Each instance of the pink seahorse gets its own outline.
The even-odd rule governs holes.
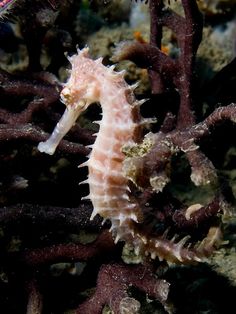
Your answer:
[[[102,64],[102,59],[92,60],[88,55],[88,48],[85,48],[69,59],[72,66],[71,74],[61,93],[62,101],[67,105],[66,110],[47,142],[40,143],[38,147],[41,152],[53,154],[60,141],[73,125],[80,114],[92,103],[97,102],[101,104],[103,114],[99,131],[88,160],[83,166],[88,166],[89,174],[86,181],[89,185],[90,191],[89,197],[93,205],[92,219],[97,214],[111,221],[111,230],[116,241],[122,240],[132,244],[137,254],[149,255],[153,258],[157,257],[161,260],[165,259],[170,262],[183,263],[194,261],[200,261],[203,254],[196,249],[188,249],[185,244],[189,237],[185,237],[176,243],[174,239],[170,240],[164,235],[160,237],[147,235],[142,230],[142,213],[137,203],[130,194],[128,181],[123,172],[123,162],[125,158],[121,148],[127,143],[134,144],[139,136],[141,120],[138,109],[140,104],[135,98],[133,91],[134,87],[128,85],[125,81],[123,72],[114,72],[113,67],[107,67]]]

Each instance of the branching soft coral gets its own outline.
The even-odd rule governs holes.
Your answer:
[[[204,138],[209,137],[216,126],[225,121],[236,122],[236,107],[235,103],[217,109],[201,122],[197,122],[193,110],[197,105],[195,95],[194,68],[196,52],[201,39],[202,27],[202,19],[195,0],[182,0],[184,16],[179,15],[165,6],[162,0],[150,0],[151,32],[150,43],[130,42],[120,43],[115,54],[117,60],[130,59],[139,66],[148,69],[153,94],[162,94],[168,90],[177,89],[179,100],[177,113],[168,112],[158,132],[147,135],[144,141],[148,143],[149,149],[142,155],[132,154],[132,148],[123,150],[127,155],[124,165],[127,177],[133,181],[139,189],[130,184],[133,198],[139,200],[144,218],[140,228],[147,236],[162,236],[170,251],[173,247],[174,240],[185,251],[197,248],[198,252],[207,257],[220,242],[219,214],[227,207],[227,198],[218,179],[218,174],[213,163],[199,147]],[[50,267],[57,263],[70,263],[85,262],[87,269],[84,275],[78,275],[78,284],[75,288],[77,294],[95,286],[94,292],[80,305],[81,295],[71,302],[78,313],[100,313],[106,304],[115,313],[137,313],[141,305],[132,294],[132,287],[145,293],[148,297],[159,301],[168,312],[169,283],[162,279],[157,279],[155,266],[157,262],[149,261],[145,265],[127,265],[121,261],[122,246],[114,243],[111,235],[108,231],[109,222],[102,226],[100,217],[89,220],[92,210],[91,204],[81,202],[76,189],[76,204],[69,208],[58,205],[52,205],[45,195],[41,195],[37,185],[32,188],[31,176],[29,182],[30,193],[34,188],[39,195],[41,204],[32,203],[23,197],[21,204],[16,204],[13,197],[4,202],[4,197],[1,198],[0,218],[1,234],[1,271],[9,277],[6,283],[0,285],[0,292],[9,294],[0,305],[2,312],[15,312],[15,303],[18,308],[27,308],[27,314],[39,314],[43,311],[53,312],[60,301],[57,295],[56,301],[48,306],[47,299],[53,294],[45,289],[51,279]],[[53,58],[47,69],[56,73],[65,61],[64,51],[71,49],[73,32],[56,24],[61,12],[67,22],[74,1],[35,0],[33,10],[31,1],[18,0],[12,8],[14,18],[18,19],[23,36],[23,40],[27,47],[29,60],[28,70],[32,72],[12,74],[0,70],[0,93],[1,98],[0,119],[1,161],[4,168],[5,160],[9,160],[9,176],[13,175],[16,168],[21,174],[27,173],[28,165],[23,156],[18,166],[14,164],[17,147],[15,143],[26,143],[32,150],[32,157],[37,156],[37,166],[44,168],[46,158],[33,150],[31,145],[47,139],[52,127],[60,116],[59,94],[62,88],[54,76],[46,72],[34,73],[43,69],[40,61],[42,43]],[[172,178],[170,165],[175,154],[185,154],[191,169],[191,180],[197,186],[213,183],[216,185],[214,198],[207,204],[195,204],[188,206],[173,198],[165,190]],[[59,144],[59,155],[82,160],[91,150],[85,146],[94,142],[92,132],[75,124],[67,138]],[[163,27],[170,28],[175,35],[180,53],[174,58],[161,51]],[[98,235],[94,241],[84,244],[74,240],[73,234],[94,232]],[[25,287],[25,302],[9,293],[17,281],[19,292]],[[226,78],[235,65],[235,60],[222,71]],[[59,279],[64,290],[63,299],[69,282]],[[212,82],[211,89],[220,84],[217,76]],[[93,279],[87,285],[87,279],[81,278],[91,273]],[[81,178],[76,177],[72,179],[77,183],[86,175],[84,171]],[[9,248],[16,239],[16,244],[12,252]],[[194,244],[187,244],[191,234]],[[23,278],[24,285],[18,282],[18,277]],[[159,114],[161,104],[154,110]],[[46,180],[43,174],[38,180]]]
[[[80,305],[76,312],[78,314],[86,313],[97,314],[101,313],[103,308],[107,303],[114,314],[130,313],[134,314],[139,313],[140,307],[140,303],[133,298],[129,296],[128,289],[134,287],[146,293],[149,297],[161,301],[165,306],[169,291],[169,284],[164,280],[157,279],[152,270],[147,266],[142,265],[128,266],[121,264],[111,264],[107,265],[103,265],[100,270],[98,275],[96,291],[90,298]]]
[[[163,0],[155,1],[149,1],[151,21],[151,30],[150,43],[130,42],[124,42],[117,45],[113,59],[117,61],[128,59],[140,66],[148,69],[152,85],[152,92],[156,94],[174,87],[178,90],[180,99],[179,108],[175,118],[172,113],[167,113],[159,132],[147,134],[145,142],[150,146],[142,156],[137,156],[131,151],[137,151],[139,148],[131,148],[126,150],[127,156],[125,167],[126,174],[139,188],[144,189],[151,187],[155,192],[160,193],[171,180],[170,166],[173,156],[181,152],[185,154],[191,168],[191,180],[197,186],[209,184],[216,184],[218,179],[217,172],[211,160],[200,150],[199,145],[202,139],[210,134],[214,127],[223,121],[229,120],[234,123],[236,122],[236,104],[218,108],[200,123],[196,123],[193,107],[197,105],[194,101],[195,86],[194,81],[194,68],[196,52],[201,40],[202,30],[202,18],[195,1],[182,1],[184,16],[178,14],[165,6]],[[168,27],[175,35],[180,54],[174,58],[161,51],[162,27]],[[190,214],[182,214],[192,220],[198,210],[203,211],[209,208],[213,209],[214,215],[221,211],[226,209],[224,190],[219,186],[220,192],[216,191],[216,199],[220,196],[220,201],[213,206],[206,206],[195,204],[183,210]]]
[[[52,59],[49,66],[51,70],[58,71],[58,68],[65,59],[64,52],[70,50],[72,46],[72,38],[68,31],[60,29],[55,26],[57,18],[63,13],[64,17],[68,16],[68,12],[72,12],[73,1],[69,0],[63,0],[59,1],[51,0],[42,0],[44,1],[36,0],[32,1],[24,0],[9,0],[0,2],[0,17],[6,17],[14,21],[17,21],[20,27],[20,31],[28,52],[28,70],[33,71],[38,71],[42,70],[42,67],[40,59],[42,54],[42,46],[46,43],[46,47],[50,50]]]

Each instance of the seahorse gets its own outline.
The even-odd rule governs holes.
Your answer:
[[[97,214],[111,221],[111,230],[116,243],[119,239],[132,245],[136,254],[149,255],[153,258],[164,259],[172,263],[188,263],[194,261],[201,261],[204,254],[196,248],[188,248],[185,244],[189,239],[189,235],[176,242],[175,238],[169,240],[166,235],[158,236],[146,235],[142,226],[143,214],[137,202],[131,195],[128,180],[124,174],[123,167],[125,156],[122,151],[122,147],[128,143],[132,144],[140,139],[140,128],[143,122],[139,112],[139,108],[143,101],[137,101],[133,92],[137,85],[129,86],[124,79],[124,72],[115,72],[113,66],[108,67],[103,65],[102,58],[94,60],[89,57],[89,48],[84,48],[68,59],[72,67],[70,76],[61,93],[62,102],[66,105],[66,109],[61,119],[56,126],[48,141],[39,143],[38,150],[52,155],[60,141],[73,125],[81,113],[87,109],[90,104],[97,102],[102,106],[102,118],[98,123],[101,125],[88,160],[80,166],[88,166],[88,179],[83,183],[88,183],[90,192],[88,196],[93,205],[92,220]]]

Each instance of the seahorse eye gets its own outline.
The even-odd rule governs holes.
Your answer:
[[[71,93],[69,88],[66,87],[62,90],[61,95],[61,99],[64,104],[66,104],[66,105],[71,103],[72,101]]]

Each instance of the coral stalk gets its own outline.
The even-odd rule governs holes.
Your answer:
[[[158,300],[165,306],[169,291],[169,283],[164,280],[157,279],[151,270],[146,266],[141,265],[127,266],[120,264],[113,264],[109,265],[103,265],[100,270],[98,275],[96,291],[90,298],[80,305],[75,314],[89,313],[94,314],[102,313],[101,312],[105,304],[109,305],[114,314],[129,313],[139,313],[140,306],[139,302],[129,296],[128,289],[131,286],[135,287],[144,292],[150,297]]]
[[[46,247],[41,249],[30,250],[26,250],[22,254],[20,258],[20,262],[31,267],[36,267],[42,265],[54,263],[64,262],[83,261],[87,261],[91,258],[101,256],[104,254],[114,252],[115,247],[111,237],[109,233],[105,230],[100,234],[94,242],[85,245],[81,244],[62,244],[54,245],[50,247]]]
[[[27,310],[26,314],[41,314],[42,312],[43,304],[42,300],[42,296],[39,290],[38,283],[37,285],[36,279],[31,279],[27,286],[27,289],[29,293],[28,303],[27,306]]]

